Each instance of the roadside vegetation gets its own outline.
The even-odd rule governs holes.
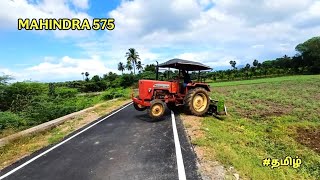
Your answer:
[[[72,117],[63,123],[49,130],[33,134],[29,136],[23,137],[15,140],[1,147],[0,148],[0,170],[4,168],[22,158],[27,156],[36,151],[51,144],[57,143],[74,131],[86,125],[100,117],[107,114],[123,105],[129,102],[128,98],[119,98],[112,100],[108,101],[95,105],[93,109],[88,112],[83,113]]]
[[[54,119],[86,108],[107,100],[124,97],[129,99],[130,89],[114,88],[110,88],[99,95],[86,95],[78,96],[79,91],[75,88],[63,87],[53,87],[45,83],[31,82],[18,82],[11,84],[2,84],[0,91],[0,138],[16,132]]]
[[[311,75],[309,76],[295,76],[253,80],[238,82],[211,83],[212,91],[211,96],[213,99],[224,100],[228,109],[229,114],[226,118],[219,120],[213,117],[207,117],[201,120],[198,134],[203,134],[203,136],[194,136],[192,143],[205,151],[206,158],[213,160],[217,160],[227,167],[233,166],[239,172],[241,177],[251,179],[320,179],[320,137],[320,75]],[[263,159],[267,158],[276,159],[284,159],[288,156],[294,158],[299,157],[302,161],[301,167],[295,168],[291,166],[282,166],[274,168],[263,166]]]

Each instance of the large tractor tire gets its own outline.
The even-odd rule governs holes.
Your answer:
[[[156,99],[150,102],[150,108],[148,109],[148,113],[150,117],[154,120],[158,120],[161,119],[165,111],[166,107],[164,102],[160,100]]]
[[[191,90],[189,90],[184,99],[184,104],[186,112],[186,113],[191,114],[198,116],[202,116],[205,115],[208,110],[210,104],[210,100],[208,94],[208,92],[203,88],[199,87]]]
[[[148,108],[144,106],[136,103],[133,103],[134,108],[138,111],[143,111],[147,109]]]

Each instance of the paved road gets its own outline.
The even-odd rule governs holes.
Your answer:
[[[169,109],[163,121],[155,122],[148,122],[149,118],[145,112],[139,112],[134,109],[132,104],[106,117],[96,121],[69,136],[59,144],[48,147],[37,152],[6,168],[0,172],[0,178],[16,180],[23,179],[37,180],[66,179],[75,179],[79,180],[94,179],[135,179],[139,180],[152,179],[183,179],[185,173],[185,178],[195,180],[200,178],[197,171],[195,156],[187,139],[180,120],[177,116],[173,116],[176,122],[178,138],[174,139],[173,122]],[[179,159],[179,149],[176,149],[178,139],[179,139],[181,147],[181,154],[183,160]]]

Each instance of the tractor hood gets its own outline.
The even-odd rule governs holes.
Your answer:
[[[162,90],[166,90],[170,92],[172,92],[177,89],[178,83],[166,81],[150,80],[139,80],[139,95],[140,99],[151,99],[152,96],[155,89]]]

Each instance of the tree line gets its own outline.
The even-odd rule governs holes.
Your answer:
[[[277,58],[273,60],[266,60],[261,62],[255,58],[250,65],[248,62],[246,65],[238,66],[236,61],[231,59],[230,63],[231,69],[206,72],[201,72],[201,78],[204,80],[209,79],[215,81],[239,80],[246,79],[278,76],[302,74],[316,74],[320,73],[320,37],[313,37],[305,42],[297,45],[295,48],[297,54],[291,57],[285,55],[282,57]],[[136,86],[136,82],[140,79],[156,79],[156,64],[148,64],[143,67],[139,54],[136,49],[131,48],[125,53],[126,63],[120,62],[118,64],[118,69],[121,73],[120,75],[112,72],[107,73],[101,76],[97,75],[90,77],[90,72],[81,72],[82,78],[83,80],[70,81],[53,83],[47,83],[54,92],[54,87],[62,87],[75,88],[79,92],[95,92],[104,91],[109,88],[115,88],[119,87],[124,88],[134,86]],[[177,75],[178,71],[167,70],[159,73],[160,80],[165,80]],[[198,78],[197,72],[193,72],[190,77],[194,80]],[[129,71],[129,73],[124,73],[125,69]],[[4,79],[8,80],[9,76]],[[137,69],[139,73],[135,73]]]
[[[287,55],[277,58],[273,60],[268,60],[260,62],[256,59],[253,60],[251,65],[248,63],[242,67],[236,67],[237,62],[234,59],[229,62],[231,67],[230,69],[211,72],[205,73],[204,76],[205,78],[209,78],[215,81],[221,81],[236,80],[266,77],[290,75],[315,74],[320,74],[320,37],[314,37],[302,43],[297,45],[294,49],[298,52],[294,56],[290,57]]]
[[[224,81],[249,79],[289,75],[308,74],[316,74],[320,73],[320,37],[314,37],[300,44],[299,44],[294,48],[298,53],[291,57],[287,55],[271,60],[266,60],[262,62],[256,59],[253,60],[251,64],[248,63],[244,65],[238,66],[236,60],[230,60],[230,69],[206,72],[202,72],[201,75],[202,80]],[[140,79],[156,79],[156,64],[148,64],[143,67],[139,54],[135,48],[129,48],[125,55],[126,59],[125,63],[121,62],[118,63],[118,69],[121,73],[121,75],[111,72],[105,74],[101,77],[95,74],[92,78],[89,78],[89,72],[81,73],[86,77],[84,81],[73,81],[60,83],[56,83],[56,86],[66,86],[72,88],[76,88],[81,92],[92,92],[103,91],[109,88],[123,87],[124,88],[136,85],[136,82]],[[178,71],[167,70],[165,71],[159,72],[159,76],[160,80],[165,80],[177,75]],[[191,72],[191,79],[197,79],[198,77],[197,72]],[[123,73],[126,69],[130,73]],[[137,69],[139,73],[135,73]]]

